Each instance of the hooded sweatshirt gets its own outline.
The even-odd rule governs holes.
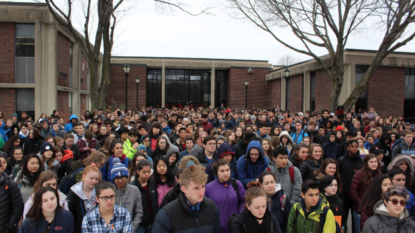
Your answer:
[[[327,136],[327,142],[323,145],[324,155],[324,159],[329,158],[336,160],[339,156],[340,147],[338,143],[336,141],[332,142],[330,140],[330,135],[334,135],[335,137],[335,133],[333,132],[329,132]]]
[[[228,143],[222,143],[217,151],[217,155],[219,158],[219,159],[223,158],[223,156],[227,154],[231,154],[232,156],[232,160],[230,164],[231,179],[232,178],[236,178],[236,165],[232,162],[235,157],[235,152],[232,148]],[[214,163],[212,163],[206,166],[206,172],[208,175],[208,183],[218,178],[214,175],[214,172],[212,168]]]
[[[255,181],[255,179],[259,177],[259,176],[268,166],[269,162],[268,158],[263,155],[263,152],[262,147],[259,141],[251,141],[248,146],[246,155],[239,158],[237,164],[237,176],[238,180],[240,180],[244,186],[245,188],[250,181]],[[250,154],[251,149],[252,149],[254,148],[258,149],[259,153],[259,155],[258,159],[254,162],[252,162]]]
[[[2,138],[4,142],[7,142],[8,138],[7,133],[11,130],[6,127],[5,121],[3,118],[3,124],[0,128],[0,138]]]
[[[83,219],[85,215],[93,210],[98,206],[95,199],[96,195],[95,188],[91,191],[90,198],[87,198],[83,192],[82,188],[83,186],[83,182],[79,182],[72,186],[71,189],[68,194],[67,199],[68,203],[68,207],[74,218],[74,227],[75,231],[73,232],[81,232],[82,224]]]
[[[45,137],[50,134],[50,130],[51,131],[49,122],[47,118],[43,118],[40,122],[41,126],[42,126],[42,130],[40,131],[40,135],[43,139],[47,138]],[[44,129],[43,127],[43,123],[46,122],[47,122],[48,126],[47,129]]]
[[[129,184],[126,184],[126,185],[124,189],[120,189],[116,188],[116,198],[115,205],[121,206],[122,207],[128,210],[130,214],[132,223],[134,230],[136,230],[141,222],[143,214],[143,209],[141,199],[141,194],[137,187]]]
[[[67,132],[72,131],[73,128],[72,119],[76,119],[76,123],[78,120],[78,119],[76,115],[74,114],[72,115],[71,115],[69,119],[69,123],[65,125],[65,131]]]

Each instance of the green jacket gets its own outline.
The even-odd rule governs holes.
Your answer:
[[[129,137],[123,144],[123,151],[124,155],[125,155],[130,159],[132,160],[134,156],[134,155],[137,151],[138,148],[134,150],[133,149],[133,143],[130,142]]]
[[[305,213],[301,204],[301,203],[305,201],[302,200],[294,205],[291,210],[289,216],[287,227],[289,233],[336,233],[336,225],[334,216],[330,208],[327,213],[326,219],[322,230],[320,224],[320,214],[322,214],[325,207],[329,207],[329,203],[326,200],[322,194],[320,194],[320,199],[317,205],[318,205],[317,209],[312,212],[308,216],[306,220]],[[299,213],[297,217],[297,208]]]

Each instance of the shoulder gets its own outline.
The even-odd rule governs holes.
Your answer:
[[[58,213],[56,214],[58,218],[63,219],[66,221],[67,220],[73,219],[73,216],[71,212],[66,210],[63,210],[63,208],[60,212],[56,212]]]

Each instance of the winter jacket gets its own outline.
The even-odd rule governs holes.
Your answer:
[[[151,145],[148,147],[146,147],[147,157],[148,155],[151,159],[152,154]],[[151,143],[151,138],[147,135],[145,135],[141,137],[140,142],[141,144],[139,145],[143,145],[143,142],[145,138],[149,138]]]
[[[297,134],[297,132],[294,132],[289,135],[293,138],[293,142],[296,144],[300,144],[301,143],[303,138],[306,137],[308,137],[308,135],[303,129],[301,132]]]
[[[28,155],[28,154],[32,153],[36,154],[40,152],[41,144],[42,146],[43,140],[40,138],[35,138],[31,139],[27,139],[25,140],[24,151],[24,155]]]
[[[330,135],[335,135],[334,132],[329,132],[329,134],[327,136],[327,142],[323,145],[324,155],[324,159],[329,158],[336,160],[337,160],[338,157],[340,157],[339,154],[340,148],[339,144],[335,142],[331,142],[329,139]]]
[[[200,151],[197,152],[199,153],[194,154],[195,157],[199,160],[200,164],[206,167],[208,164],[212,164],[216,162],[218,159],[218,157],[216,151],[213,153],[213,156],[211,162],[209,163],[207,159],[205,154],[205,150],[204,149]],[[192,153],[190,154],[193,155]]]
[[[239,120],[235,120],[235,118],[232,118],[229,122],[228,120],[226,127],[229,129],[234,129],[237,125],[238,127],[238,124]]]
[[[406,208],[412,217],[412,219],[415,219],[415,199],[413,193],[411,192],[407,189],[408,192],[410,197],[406,204]]]
[[[133,158],[135,153],[137,152],[138,148],[138,146],[134,151],[133,146],[133,142],[132,144],[129,138],[123,143],[123,154],[125,154],[131,161]]]
[[[373,153],[376,148],[381,149],[384,153],[384,159],[385,163],[387,160],[389,164],[392,158],[392,152],[390,144],[392,142],[390,134],[388,132],[384,132],[378,141],[375,145],[371,147],[370,152]],[[388,142],[386,145],[386,140],[388,140]]]
[[[3,124],[0,128],[0,138],[2,138],[4,142],[7,142],[8,138],[7,133],[11,130],[7,128],[5,120],[3,118]]]
[[[73,220],[70,222],[74,227],[74,232],[81,232],[82,224],[83,219],[86,214],[90,212],[98,206],[95,199],[96,195],[95,188],[91,191],[90,198],[87,198],[83,192],[82,188],[83,186],[83,181],[72,186],[69,192],[67,197],[68,205],[69,209],[73,216]]]
[[[400,218],[396,218],[391,216],[388,212],[385,205],[383,199],[374,206],[374,215],[368,219],[365,223],[363,227],[362,233],[393,233],[391,232],[398,233],[415,233],[415,223],[412,219],[409,213],[406,209],[401,213]]]
[[[143,212],[142,220],[140,224],[140,226],[148,226],[152,220],[153,221],[155,220],[154,219],[156,215],[159,210],[157,189],[155,180],[152,178],[148,179],[147,185],[150,195],[150,199],[148,199],[148,196],[146,191],[138,180],[138,178],[135,178],[130,184],[134,186],[138,187],[139,190],[141,195],[141,200]],[[148,210],[150,204],[151,208],[151,216]]]
[[[320,162],[316,163],[316,162],[310,160],[306,160],[299,166],[299,170],[300,170],[303,181],[310,179],[313,179],[314,173],[314,171],[320,168],[321,167],[321,163]]]
[[[170,127],[168,125],[166,128],[162,128],[163,133],[164,132],[167,132],[169,135],[171,131],[172,131]]]
[[[201,233],[219,233],[221,228],[220,221],[220,214],[218,209],[214,202],[208,198],[204,198],[200,206],[199,215],[197,216],[190,212],[189,208],[184,195],[179,195],[179,198],[165,206],[157,213],[154,223],[153,227],[152,232],[163,233],[169,233],[173,232],[180,233],[196,232]]]
[[[231,146],[227,143],[222,143],[218,150],[217,149],[217,154],[221,159],[226,154],[231,154],[232,156],[232,160],[230,164],[231,178],[236,178],[236,166],[233,162],[235,158],[235,153]],[[213,163],[212,163],[207,166],[206,167],[206,174],[208,174],[208,183],[216,179],[216,177],[214,174],[213,168]]]
[[[250,233],[252,232],[248,232],[248,229],[246,225],[248,217],[250,213],[248,210],[244,210],[239,216],[235,217],[231,223],[231,229],[230,233]],[[282,233],[281,229],[276,218],[276,217],[271,214],[271,221],[272,222],[268,223],[263,222],[262,224],[271,224],[271,233]],[[268,209],[267,209],[265,214],[270,214]]]
[[[183,144],[180,142],[180,138],[178,138],[173,144],[178,147],[179,151],[182,152],[185,150],[187,149],[183,148]]]
[[[55,124],[59,124],[57,122],[53,122],[50,130],[48,134],[49,135],[51,135],[55,137],[58,136],[64,138],[64,137],[66,133],[66,131],[64,130],[59,130],[56,132],[54,131],[52,126]]]
[[[27,201],[31,194],[33,190],[33,186],[31,185],[30,184],[29,179],[24,175],[21,177],[20,178],[22,170],[20,170],[16,175],[16,176],[14,179],[14,180],[18,185],[19,186],[23,201],[24,204]]]
[[[100,170],[102,174],[102,179],[103,181],[107,181],[113,184],[113,180],[111,178],[111,171],[114,164],[113,161],[114,157],[113,155],[109,158],[108,158],[104,165]],[[127,169],[131,161],[124,155],[123,156],[121,160],[120,158],[120,161]]]
[[[69,150],[73,152],[73,157],[75,158],[72,158],[76,161],[81,160],[81,158],[79,150],[76,144],[74,144],[70,147],[72,148],[67,148],[67,146],[65,144],[61,147],[65,150]]]
[[[344,210],[343,201],[339,198],[337,194],[336,195],[330,196],[325,196],[325,197],[329,204],[330,208],[330,209],[333,213],[334,217],[336,221],[340,227],[341,228],[342,226],[346,226],[347,224],[346,212]]]
[[[342,195],[348,197],[350,197],[349,192],[352,181],[355,174],[355,173],[363,167],[363,161],[359,154],[359,150],[355,156],[350,156],[348,151],[345,152],[347,153],[343,156],[337,161],[339,166],[339,170],[341,178],[342,184]]]
[[[218,179],[206,185],[205,193],[205,197],[211,199],[215,203],[219,210],[220,214],[221,232],[228,232],[228,223],[227,225],[228,220],[231,216],[233,212],[239,214],[244,210],[245,204],[245,190],[241,182],[235,179],[238,188],[236,193],[230,181],[221,183]]]
[[[67,196],[63,193],[58,190],[59,198],[59,203],[62,208],[69,211],[68,203],[66,199],[67,199]],[[33,192],[32,194],[28,199],[24,205],[23,218],[24,221],[25,219],[27,214],[33,205]]]
[[[397,145],[395,144],[397,143],[393,144],[397,146],[394,147],[393,152],[393,158],[391,159],[395,159],[398,155],[403,154],[415,154],[415,143],[412,143],[412,144],[408,146],[404,139],[401,143]]]
[[[0,232],[5,233],[10,233],[17,232],[19,220],[23,212],[24,204],[21,193],[17,184],[5,173],[1,174],[0,172]]]
[[[244,143],[244,141],[243,143],[244,139],[239,140],[236,144],[235,143],[232,147],[235,152],[236,158],[238,159],[242,156],[246,154],[247,146],[249,146]]]
[[[290,199],[291,205],[293,205],[301,200],[301,191],[302,179],[300,171],[296,166],[295,168],[289,160],[285,168],[277,168],[275,162],[271,161],[269,166],[266,170],[272,171],[275,175],[275,177],[276,183],[281,184],[281,187],[287,197]],[[291,178],[289,174],[289,168],[293,166],[294,172],[294,183],[291,182]]]
[[[179,183],[176,183],[174,187],[166,194],[161,204],[160,205],[160,209],[162,208],[169,203],[177,199],[178,197],[181,193],[181,187]]]
[[[78,120],[78,119],[76,115],[74,114],[72,115],[71,115],[69,119],[69,123],[66,124],[64,129],[65,129],[66,132],[69,132],[73,130],[73,128],[72,119],[76,119],[77,122]]]
[[[269,140],[270,141],[271,141],[271,137],[267,134],[266,134],[262,136],[259,131],[259,129],[256,134],[255,134],[257,138],[265,139],[263,138],[265,138]]]
[[[287,232],[287,224],[289,216],[289,215],[292,205],[289,198],[284,194],[283,188],[273,194],[270,198],[271,200],[271,204],[268,209],[271,213],[277,220],[282,231],[283,232]],[[283,207],[283,203],[284,195],[285,195],[285,205]]]
[[[64,153],[65,153],[63,156],[61,162],[60,160],[60,165],[58,168],[57,173],[59,180],[64,176],[67,174],[69,174],[73,171],[72,168],[72,162],[74,162],[73,156],[73,152],[69,150],[65,150]]]
[[[46,232],[51,233],[58,232],[67,233],[82,232],[74,230],[74,218],[70,211],[65,210],[61,210],[56,212],[54,220],[50,223],[51,225],[48,231],[47,228],[49,224],[44,217],[35,222],[30,220],[30,218],[26,218],[23,222],[19,230],[19,233],[42,233]]]
[[[172,190],[174,186],[170,187],[165,183],[163,184],[157,184],[158,201],[158,205],[160,206],[164,198],[170,190]]]
[[[129,184],[126,184],[125,188],[121,190],[116,188],[116,198],[115,205],[121,206],[129,211],[132,223],[134,230],[136,230],[141,222],[143,215],[143,211],[141,198],[141,194],[137,187]]]
[[[210,133],[210,130],[213,129],[212,123],[211,125],[209,122],[205,122],[207,123],[202,123],[202,126],[205,132]]]
[[[332,211],[330,210],[327,211],[325,222],[321,230],[320,223],[320,216],[323,212],[324,207],[329,207],[329,204],[322,194],[320,194],[320,198],[316,206],[312,207],[307,217],[306,218],[305,209],[306,209],[304,200],[303,199],[298,203],[294,204],[294,205],[290,212],[288,223],[288,232],[302,233],[317,232],[328,233],[332,233],[336,232],[336,228],[335,219]],[[297,217],[297,211],[299,212]]]
[[[268,167],[269,163],[269,162],[268,158],[263,155],[262,147],[259,141],[251,141],[248,146],[247,148],[247,152],[246,156],[247,157],[243,156],[238,159],[237,166],[237,176],[238,180],[242,182],[245,188],[250,181],[255,181],[256,177],[257,179],[261,173]],[[250,150],[252,149],[255,148],[259,150],[259,157],[255,163],[252,162],[250,157],[249,154]]]
[[[360,211],[356,211],[358,210],[361,203],[361,200],[367,189],[368,189],[369,185],[366,185],[363,181],[363,173],[362,169],[361,169],[357,171],[353,177],[352,182],[350,186],[349,195],[353,200],[354,204],[353,207],[354,211],[360,214]],[[373,178],[380,174],[376,172],[373,176]]]
[[[305,128],[304,131],[311,139],[311,143],[319,143],[318,138],[318,130],[316,130],[312,131],[307,128]]]
[[[282,131],[280,135],[279,134],[280,143],[281,141],[281,146],[283,146],[282,141],[283,137],[286,137],[288,139],[287,146],[284,148],[286,148],[288,152],[288,156],[290,156],[291,152],[295,149],[295,145],[293,141],[293,139],[289,134],[287,131]]]

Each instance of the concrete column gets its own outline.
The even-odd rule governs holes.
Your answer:
[[[164,108],[165,106],[165,67],[164,60],[163,58],[162,71],[162,79],[161,86],[162,84],[161,91],[161,107]]]
[[[303,107],[302,111],[304,112],[308,110],[310,110],[310,76],[310,72],[304,72],[303,77],[304,77],[303,82]]]
[[[35,79],[34,81],[35,85],[35,89],[34,94],[35,102],[34,100],[35,106],[35,116],[39,116],[42,112],[42,60],[43,56],[42,58],[43,52],[42,54],[43,42],[42,44],[43,37],[42,35],[43,25],[41,21],[36,21],[35,26]]]
[[[211,72],[211,88],[210,99],[211,105],[214,109],[215,105],[215,85],[216,87],[215,82],[215,65],[213,62]]]
[[[80,87],[81,67],[82,66],[81,61],[81,50],[78,44],[74,42],[73,47],[73,64],[72,91],[72,114],[77,114],[75,115],[80,116],[80,106],[81,108],[80,99]],[[85,64],[85,69],[87,69],[88,65],[89,64]]]
[[[286,107],[286,80],[284,76],[283,78],[283,72],[281,72],[281,109],[283,110],[287,110]]]

